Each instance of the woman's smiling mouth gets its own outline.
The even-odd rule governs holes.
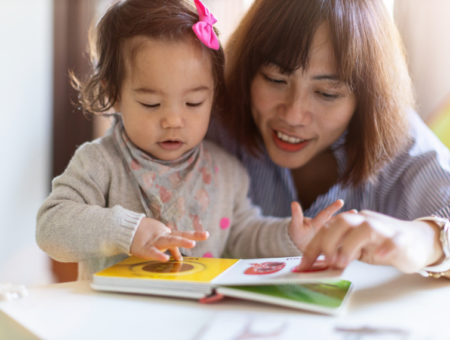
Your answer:
[[[280,149],[284,151],[290,152],[294,152],[299,151],[308,145],[309,141],[310,140],[306,140],[295,137],[290,136],[278,131],[274,130],[273,129],[273,134],[272,134],[275,145]]]

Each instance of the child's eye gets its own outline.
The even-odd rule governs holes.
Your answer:
[[[160,104],[159,103],[155,104],[150,104],[140,103],[141,105],[147,108],[156,108],[160,106]]]
[[[288,83],[284,80],[276,79],[268,77],[267,75],[263,74],[264,79],[268,81],[269,82],[277,84],[286,84]]]
[[[202,102],[198,103],[186,103],[187,106],[192,107],[198,107],[202,105],[204,103]]]

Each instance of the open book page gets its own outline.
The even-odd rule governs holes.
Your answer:
[[[306,282],[312,282],[324,280],[337,279],[342,274],[343,270],[333,270],[321,264],[319,259],[318,264],[312,271],[299,273],[295,271],[300,262],[301,257],[290,257],[288,258],[271,258],[259,259],[241,260],[228,270],[214,279],[211,283],[216,286],[231,285],[259,285],[299,283]]]
[[[352,283],[343,279],[338,281],[324,282],[314,282],[297,284],[246,286],[237,286],[221,287],[217,289],[218,293],[228,296],[278,305],[332,315],[337,315],[343,312],[351,291]]]
[[[153,282],[169,281],[174,283],[177,282],[184,282],[209,284],[211,280],[238,262],[240,260],[230,259],[198,258],[194,257],[185,257],[183,262],[179,262],[172,260],[167,262],[149,261],[134,257],[130,257],[94,275],[94,282],[103,281],[108,278],[135,279],[147,280]]]

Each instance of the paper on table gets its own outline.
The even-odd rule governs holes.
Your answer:
[[[250,339],[281,340],[313,339],[342,340],[341,336],[335,333],[333,329],[329,327],[324,327],[323,324],[316,323],[315,327],[311,327],[311,320],[305,321],[300,318],[295,318],[283,316],[254,313],[234,312],[218,312],[205,326],[195,338],[199,340],[207,340],[211,339],[218,340],[239,340]]]

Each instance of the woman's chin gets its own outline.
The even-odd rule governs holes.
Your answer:
[[[313,155],[311,151],[313,145],[308,145],[297,150],[279,146],[272,140],[270,140],[265,143],[268,154],[272,161],[279,166],[284,168],[295,169],[301,167],[310,161],[314,155]]]
[[[269,156],[274,163],[281,167],[290,169],[294,169],[299,168],[308,163],[311,158],[307,153],[301,151],[295,152],[289,152],[283,151],[274,146],[267,150],[269,155]]]

